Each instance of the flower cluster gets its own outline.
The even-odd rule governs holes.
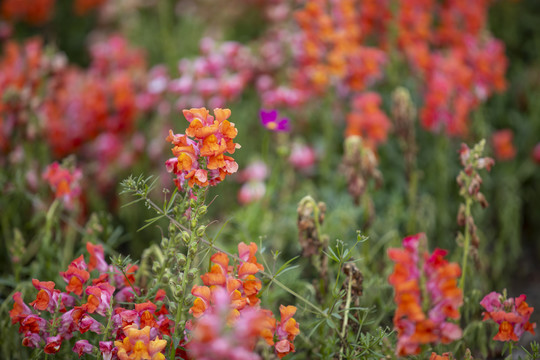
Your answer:
[[[226,176],[235,173],[238,169],[238,165],[232,157],[225,155],[225,153],[233,154],[240,145],[233,142],[237,134],[234,124],[227,120],[231,114],[230,109],[214,109],[214,118],[206,108],[193,108],[182,112],[190,124],[184,134],[174,134],[171,129],[166,140],[174,145],[172,152],[174,157],[166,161],[167,171],[172,172],[176,175],[175,184],[182,191],[186,179],[190,187],[197,185],[204,187],[209,185],[213,186],[225,179]]]
[[[431,55],[426,75],[426,86],[424,106],[420,114],[423,126],[433,131],[444,130],[450,135],[464,136],[468,130],[468,114],[473,110],[494,91],[502,91],[505,87],[504,74],[506,70],[507,64],[502,43],[492,38],[482,41],[472,37],[467,37],[463,47],[452,49],[444,53],[435,53]]]
[[[16,21],[20,20],[32,25],[41,25],[51,20],[55,7],[56,0],[3,0],[0,8],[0,12],[3,17],[11,21]],[[78,15],[83,15],[90,11],[103,5],[108,0],[76,0],[73,5],[75,13]]]
[[[72,350],[77,354],[92,353],[97,345],[104,358],[110,359],[114,353],[122,360],[140,358],[141,354],[151,354],[153,359],[165,359],[156,355],[163,349],[165,340],[158,339],[158,334],[170,335],[168,312],[164,306],[157,312],[157,306],[149,301],[139,304],[135,304],[133,309],[122,308],[117,304],[133,302],[135,293],[140,291],[134,285],[136,266],[130,266],[124,274],[104,261],[103,246],[87,243],[86,247],[89,254],[89,263],[85,262],[83,255],[72,261],[67,270],[59,273],[67,285],[62,292],[53,281],[40,281],[34,278],[32,283],[38,292],[34,301],[25,304],[20,291],[14,294],[13,299],[15,303],[10,313],[12,324],[19,323],[19,331],[23,336],[23,346],[35,348],[43,348],[45,353],[52,354],[59,352],[64,342],[86,332],[100,334],[103,340],[96,344],[92,344],[87,340],[77,340]],[[165,293],[160,290],[156,296],[156,301],[163,300]]]
[[[92,151],[92,157],[95,158],[95,140],[103,136],[124,139],[133,132],[136,116],[138,111],[136,101],[138,86],[135,79],[144,71],[144,60],[141,51],[130,49],[125,39],[119,36],[113,36],[108,39],[92,46],[91,50],[92,60],[89,69],[83,71],[76,68],[67,68],[52,79],[48,86],[49,96],[45,99],[40,112],[43,119],[47,139],[55,155],[59,157],[84,150]],[[83,149],[86,144],[91,149]]]
[[[82,172],[79,168],[72,171],[61,166],[58,162],[54,162],[46,168],[43,174],[43,179],[47,181],[54,192],[57,199],[61,199],[68,210],[73,208],[75,199],[79,197],[81,193],[81,188],[79,183],[82,177]]]
[[[461,273],[459,265],[455,263],[450,263],[443,257],[448,253],[441,249],[435,249],[432,254],[428,254],[425,235],[418,234],[403,239],[403,248],[393,248],[388,250],[388,256],[395,264],[394,270],[389,279],[390,284],[394,287],[395,293],[394,297],[397,307],[394,317],[394,324],[398,334],[398,342],[396,351],[397,355],[419,354],[423,344],[438,343],[449,343],[462,337],[462,332],[458,325],[447,320],[460,318],[459,309],[463,302],[463,293],[457,286],[457,279]]]
[[[229,266],[229,257],[223,253],[216,253],[210,258],[214,265],[209,272],[201,276],[204,286],[193,286],[192,293],[196,298],[189,312],[196,318],[192,325],[193,338],[186,346],[200,359],[226,359],[230,358],[249,359],[260,359],[253,351],[257,339],[261,338],[265,340],[268,345],[274,346],[277,356],[281,358],[294,350],[293,340],[299,333],[299,325],[293,317],[297,309],[293,306],[280,306],[281,319],[278,323],[270,311],[261,308],[258,294],[262,287],[262,283],[255,275],[264,269],[263,265],[258,263],[255,254],[257,250],[257,245],[251,242],[249,246],[241,242],[238,246],[239,258],[239,264],[235,267]],[[231,327],[230,333],[224,330]]]
[[[530,317],[534,309],[527,304],[526,299],[526,295],[523,294],[515,298],[506,298],[506,291],[501,294],[495,292],[491,292],[484,297],[480,303],[486,311],[483,314],[483,321],[492,320],[499,325],[498,331],[493,340],[505,342],[506,341],[513,341],[517,342],[523,333],[527,331],[534,335],[535,333],[536,323],[529,322]]]
[[[365,143],[373,149],[379,144],[386,142],[388,132],[391,126],[391,124],[385,113],[380,110],[380,106],[382,101],[379,94],[372,92],[366,92],[356,95],[353,99],[352,105],[353,111],[347,117],[347,127],[345,133],[346,137],[353,136],[359,136],[366,139]]]
[[[322,92],[330,84],[336,81],[346,88],[355,91],[361,91],[378,79],[382,77],[382,68],[387,58],[383,51],[374,47],[365,46],[362,41],[362,30],[357,20],[355,8],[360,8],[358,1],[350,0],[337,2],[325,1],[308,2],[303,9],[296,11],[295,17],[300,28],[300,47],[297,52],[297,60],[302,66],[295,75],[298,79],[297,83],[311,88],[318,93]]]
[[[391,1],[351,0],[335,2],[322,0],[307,2],[299,9],[292,12],[298,29],[289,33],[285,29],[295,28],[283,26],[287,16],[280,16],[273,19],[276,23],[262,40],[261,57],[271,63],[278,63],[283,67],[291,67],[284,56],[283,44],[290,44],[292,68],[284,75],[263,67],[264,75],[257,78],[257,86],[266,107],[287,106],[297,106],[323,93],[333,86],[338,96],[345,98],[366,90],[382,77],[385,67],[395,67],[386,59],[405,58],[423,86],[424,100],[423,107],[419,113],[424,127],[432,131],[443,131],[454,136],[463,136],[468,132],[470,112],[494,92],[503,91],[506,85],[504,76],[507,66],[503,43],[486,33],[486,17],[490,1],[479,1],[470,6],[462,0],[445,1],[444,5],[432,0]],[[286,78],[286,84],[275,84],[278,78]],[[278,55],[271,57],[264,54],[269,53]],[[283,100],[278,94],[287,95]]]
[[[21,20],[33,25],[40,25],[46,22],[51,18],[56,0],[6,0],[2,2],[0,12],[1,10],[2,17],[12,21],[17,20]]]
[[[218,44],[209,38],[202,38],[199,46],[201,55],[193,59],[183,59],[178,63],[179,77],[172,79],[164,66],[157,66],[151,70],[146,90],[140,100],[143,108],[149,109],[155,107],[169,108],[162,103],[167,94],[173,95],[175,100],[174,109],[179,110],[190,106],[199,107],[209,103],[211,108],[223,108],[227,102],[232,101],[240,95],[253,76],[254,66],[250,50],[246,47],[237,42],[226,42]]]
[[[86,165],[85,172],[88,176],[95,176],[99,190],[106,190],[112,184],[117,172],[131,165],[138,155],[142,153],[145,143],[144,136],[135,132],[135,121],[139,111],[136,100],[145,67],[142,53],[129,47],[125,39],[119,36],[114,36],[91,46],[91,64],[87,70],[68,65],[63,55],[43,48],[41,39],[29,39],[23,46],[13,42],[6,43],[0,62],[0,87],[4,95],[0,101],[0,152],[9,155],[0,157],[0,164],[9,159],[16,161],[32,149],[25,149],[20,145],[25,141],[43,140],[48,144],[53,158],[58,159],[74,153]]]
[[[19,141],[23,139],[34,140],[37,134],[37,128],[31,121],[30,111],[40,102],[40,96],[38,90],[43,84],[48,73],[53,71],[54,59],[45,55],[41,40],[37,38],[27,40],[21,45],[10,40],[4,45],[0,62],[0,88],[3,94],[0,100],[0,152],[8,153],[14,149]]]

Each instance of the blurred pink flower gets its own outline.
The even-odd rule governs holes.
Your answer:
[[[238,193],[238,201],[242,204],[247,204],[255,201],[261,199],[265,195],[266,191],[266,186],[263,182],[257,181],[251,181],[242,185]]]
[[[307,145],[297,142],[292,145],[291,153],[289,157],[289,161],[293,166],[299,170],[303,171],[310,170],[314,166],[316,159],[316,155],[315,150],[311,147]]]

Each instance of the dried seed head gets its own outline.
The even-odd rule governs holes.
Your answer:
[[[363,291],[363,276],[361,272],[358,268],[354,263],[345,263],[342,270],[347,277],[344,283],[343,287],[348,290],[349,282],[351,282],[351,295],[354,297],[358,297],[362,295]]]
[[[299,236],[299,241],[303,251],[303,255],[308,257],[319,253],[319,251],[323,243],[316,227],[321,225],[324,219],[326,208],[325,204],[320,201],[317,205],[311,196],[305,196],[300,202],[297,209],[298,217],[297,223]],[[316,209],[318,213],[318,218],[315,220],[315,213]],[[316,223],[318,220],[318,225]]]

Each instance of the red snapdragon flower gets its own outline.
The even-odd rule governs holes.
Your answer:
[[[517,151],[513,143],[513,139],[514,135],[511,129],[505,129],[499,130],[493,133],[491,139],[496,160],[505,161],[510,160],[514,158],[517,152]]]

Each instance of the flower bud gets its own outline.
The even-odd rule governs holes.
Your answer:
[[[196,268],[191,268],[187,274],[187,278],[189,282],[193,281],[196,278],[198,270]]]
[[[167,247],[169,243],[169,239],[167,238],[162,238],[161,245],[162,248],[166,248]]]
[[[182,239],[185,245],[189,244],[191,237],[188,232],[183,232],[182,235]]]
[[[198,237],[200,237],[204,236],[206,228],[207,227],[202,225],[197,229],[197,232],[196,233]]]
[[[186,259],[185,255],[181,253],[177,253],[176,256],[176,260],[179,266],[182,267],[186,264]]]

